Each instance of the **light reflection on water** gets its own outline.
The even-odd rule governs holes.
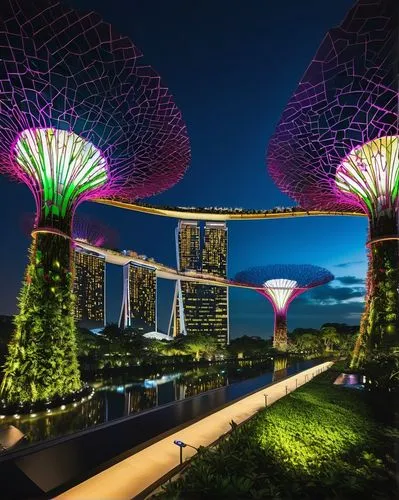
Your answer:
[[[80,403],[75,407],[69,405],[64,409],[54,409],[49,413],[39,414],[35,417],[21,415],[18,419],[11,417],[5,419],[4,424],[12,424],[25,434],[26,438],[20,446],[26,445],[71,433],[122,417],[158,406],[190,397],[240,381],[246,380],[273,371],[273,366],[271,362],[240,361],[236,364],[214,365],[177,372],[173,372],[162,374],[155,372],[140,377],[128,373],[116,376],[88,381],[96,390],[94,396],[90,399]],[[275,365],[275,375],[284,376],[284,370],[281,365]]]

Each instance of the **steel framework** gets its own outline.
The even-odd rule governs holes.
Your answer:
[[[311,265],[294,265],[274,265],[253,267],[237,274],[235,278],[237,282],[256,287],[262,287],[256,291],[267,298],[271,303],[273,307],[275,320],[274,327],[273,346],[280,350],[285,350],[287,346],[287,314],[289,305],[296,297],[310,289],[327,283],[335,278],[330,272],[323,268]]]
[[[398,300],[399,276],[398,230],[399,184],[399,161],[398,82],[399,66],[397,4],[394,0],[359,0],[350,11],[340,26],[329,31],[284,111],[270,142],[267,159],[270,174],[281,189],[308,210],[342,210],[366,214],[369,219],[369,266],[366,303],[354,360],[359,359],[359,353],[385,345],[397,345],[399,338],[399,304]]]
[[[36,202],[36,220],[30,261],[20,299],[20,311],[14,336],[10,344],[1,391],[8,401],[35,401],[75,391],[81,386],[76,354],[73,319],[71,228],[75,210],[82,201],[99,197],[115,197],[131,201],[155,194],[171,186],[183,176],[190,158],[189,141],[181,115],[168,90],[162,86],[158,75],[141,61],[141,54],[128,38],[118,34],[95,13],[80,13],[53,0],[3,0],[0,10],[0,171],[28,185]]]

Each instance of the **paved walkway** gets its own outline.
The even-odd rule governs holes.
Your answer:
[[[179,448],[173,444],[173,440],[180,440],[195,447],[210,445],[231,428],[229,423],[233,420],[238,424],[253,416],[257,411],[265,406],[265,395],[266,393],[268,406],[287,394],[291,392],[331,366],[333,362],[325,362],[290,377],[269,387],[264,388],[208,416],[153,444],[72,488],[57,497],[57,499],[68,500],[125,500],[132,499],[179,464]],[[185,447],[183,451],[185,460],[197,452],[193,448]]]

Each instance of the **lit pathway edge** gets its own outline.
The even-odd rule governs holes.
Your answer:
[[[56,497],[57,499],[80,500],[127,500],[135,497],[159,480],[180,463],[179,448],[173,444],[173,440],[180,440],[196,448],[200,446],[208,446],[231,429],[230,423],[233,419],[235,423],[239,424],[250,418],[265,406],[266,394],[268,406],[309,381],[315,376],[325,371],[332,366],[333,362],[324,362],[258,391],[190,425],[167,437],[162,439],[122,461],[114,465]],[[183,451],[185,460],[196,453],[195,449],[187,446]]]

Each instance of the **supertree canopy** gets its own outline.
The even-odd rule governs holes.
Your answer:
[[[366,303],[355,358],[362,352],[384,345],[397,344],[399,333],[399,298],[398,209],[399,199],[398,42],[399,37],[396,0],[358,0],[339,27],[331,30],[326,36],[285,110],[270,143],[268,154],[269,172],[279,187],[307,209],[349,210],[367,214],[369,218],[369,266]]]
[[[330,272],[323,268],[311,265],[273,265],[253,267],[237,274],[235,280],[240,283],[255,287],[259,293],[267,298],[272,304],[275,315],[273,346],[278,349],[283,350],[287,347],[287,313],[289,305],[297,296],[311,288],[325,284],[334,279],[334,277]]]
[[[93,217],[81,214],[75,215],[73,219],[72,234],[72,239],[79,242],[80,241],[97,247],[101,247],[105,245],[109,248],[113,248],[115,246],[117,238],[117,234],[115,230]],[[36,217],[34,213],[24,214],[21,221],[24,233],[30,235],[35,229],[35,225],[34,227]]]
[[[25,280],[19,301],[20,312],[16,319],[16,329],[9,348],[1,390],[3,397],[9,402],[45,400],[77,390],[81,384],[76,355],[75,328],[73,321],[74,298],[71,291],[73,267],[71,240],[71,225],[76,208],[82,201],[99,197],[116,197],[133,200],[155,194],[173,185],[183,176],[190,158],[190,148],[185,126],[180,113],[167,89],[162,87],[158,75],[149,67],[140,62],[141,54],[128,38],[119,35],[95,13],[79,13],[53,0],[3,0],[0,10],[0,171],[28,185],[33,194],[37,208],[34,236]]]
[[[115,241],[117,237],[116,231],[98,220],[92,217],[80,215],[75,215],[72,230],[72,238],[78,243],[79,241],[87,243],[93,246],[100,247],[105,245],[109,248],[115,247]]]

